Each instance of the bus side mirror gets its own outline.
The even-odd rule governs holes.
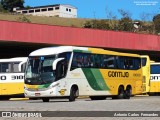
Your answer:
[[[22,66],[24,63],[25,65],[27,61],[25,61],[21,62],[18,66],[19,73],[20,72],[25,72],[22,70]]]
[[[57,63],[60,61],[64,60],[66,58],[59,58],[55,60],[54,61],[52,65],[52,69],[55,70],[56,70]]]

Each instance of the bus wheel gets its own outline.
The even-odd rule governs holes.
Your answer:
[[[43,102],[49,102],[49,98],[42,98]]]
[[[132,92],[131,88],[127,88],[125,91],[124,95],[124,99],[130,99]]]
[[[124,90],[122,86],[120,88],[119,86],[118,94],[117,98],[120,99],[124,98]]]
[[[78,87],[77,86],[73,86],[70,91],[69,101],[71,102],[76,100],[75,99],[78,97],[79,92],[78,94]]]

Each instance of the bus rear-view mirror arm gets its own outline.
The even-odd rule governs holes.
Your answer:
[[[52,65],[52,69],[55,70],[56,70],[57,63],[60,61],[64,60],[66,58],[59,58],[55,60],[54,61]]]

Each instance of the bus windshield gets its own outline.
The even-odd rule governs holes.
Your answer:
[[[42,57],[42,56],[40,57],[29,57],[29,59],[27,63],[26,74],[25,73],[26,77],[25,75],[26,80],[25,78],[25,83],[30,84],[38,84],[36,85],[51,83],[55,81],[55,71],[52,70],[52,64],[55,59],[55,56],[48,56]]]

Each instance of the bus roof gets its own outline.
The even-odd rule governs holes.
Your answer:
[[[152,62],[154,63],[149,63],[152,65],[160,65],[160,62]]]
[[[140,57],[140,55],[136,54],[124,53],[118,52],[107,50],[101,49],[103,48],[98,48],[84,47],[68,46],[55,46],[57,47],[52,47],[42,48],[34,51],[29,54],[29,56],[39,56],[52,55],[61,53],[66,52],[78,51],[90,53],[105,54],[119,55],[124,56],[136,57]]]
[[[27,58],[29,57],[16,57],[14,58],[2,59],[0,59],[0,62],[12,62],[21,61],[25,61],[23,62],[27,61]]]

